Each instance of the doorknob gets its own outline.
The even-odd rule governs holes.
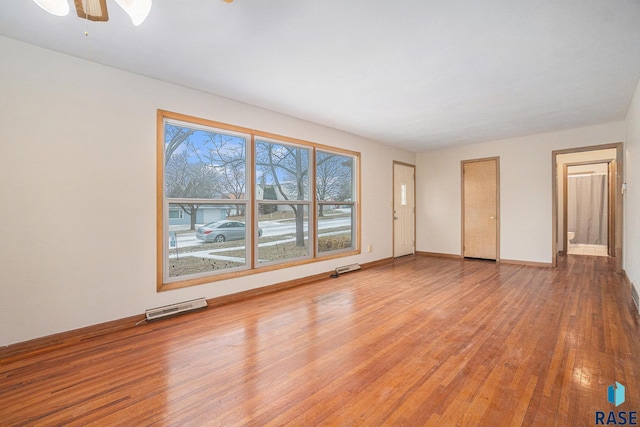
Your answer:
[[[492,216],[494,215],[490,216],[490,219],[495,220],[496,218],[496,216]]]

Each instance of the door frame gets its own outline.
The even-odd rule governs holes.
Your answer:
[[[615,228],[614,257],[616,264],[616,271],[622,274],[623,238],[623,201],[622,192],[623,170],[623,142],[614,143],[557,150],[552,150],[552,169],[551,173],[552,185],[552,252],[551,256],[552,262],[552,267],[557,267],[558,259],[557,245],[558,233],[558,188],[557,165],[557,156],[561,154],[567,154],[610,149],[616,149],[616,160],[613,180],[615,181]]]
[[[460,162],[461,196],[461,237],[460,250],[461,258],[464,259],[465,233],[465,211],[464,182],[465,184],[464,175],[464,167],[465,163],[481,162],[486,161],[495,160],[496,164],[496,259],[496,263],[500,263],[500,223],[501,219],[500,206],[500,159],[499,155],[494,157],[490,157],[464,160]]]
[[[413,211],[413,255],[416,251],[416,203],[416,168],[414,164],[412,164],[394,160],[392,168],[392,192],[391,211],[392,233],[392,258],[396,258],[395,249],[396,229],[395,224],[396,224],[394,211],[395,207],[395,186],[395,171],[396,165],[413,168],[413,204],[414,202]]]
[[[603,160],[597,160],[578,162],[563,163],[563,219],[562,217],[564,233],[562,237],[564,250],[562,252],[566,254],[568,253],[568,237],[567,233],[568,227],[568,168],[574,166],[584,166],[602,164],[607,164],[608,171],[610,170],[613,160],[609,159],[610,160],[601,159]],[[611,246],[614,239],[611,238],[611,234],[615,234],[615,218],[613,218],[612,212],[615,212],[614,206],[614,194],[612,193],[611,178],[607,173],[607,250],[610,255],[614,252]]]

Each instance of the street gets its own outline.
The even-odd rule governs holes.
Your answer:
[[[272,221],[260,221],[260,227],[263,232],[262,236],[267,237],[282,236],[290,234],[295,234],[295,222],[292,220],[274,220]],[[319,223],[319,231],[335,228],[351,226],[351,217],[342,217],[332,218],[323,216]],[[201,245],[205,243],[195,237],[195,231],[183,233],[176,234],[177,240],[177,247],[182,248]],[[307,231],[307,221],[303,230]]]

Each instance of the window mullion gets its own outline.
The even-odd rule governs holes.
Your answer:
[[[250,264],[250,269],[255,269],[257,265],[257,259],[258,247],[260,236],[258,236],[259,222],[259,214],[257,206],[257,183],[255,170],[256,168],[255,135],[251,133],[250,137],[249,158],[247,162],[247,174],[249,174],[249,178],[247,181],[251,187],[247,192],[251,194],[250,198],[251,210],[250,209],[251,216],[250,220],[251,226],[251,237]]]

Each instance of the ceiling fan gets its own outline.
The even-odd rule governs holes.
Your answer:
[[[109,21],[106,0],[74,0],[77,14],[80,18],[87,19],[93,21]],[[146,18],[151,10],[152,0],[114,0],[130,17],[134,25],[140,25]],[[68,14],[70,10],[68,0],[34,0],[35,3],[48,12],[57,16],[64,16]],[[222,0],[230,4],[234,0]]]

